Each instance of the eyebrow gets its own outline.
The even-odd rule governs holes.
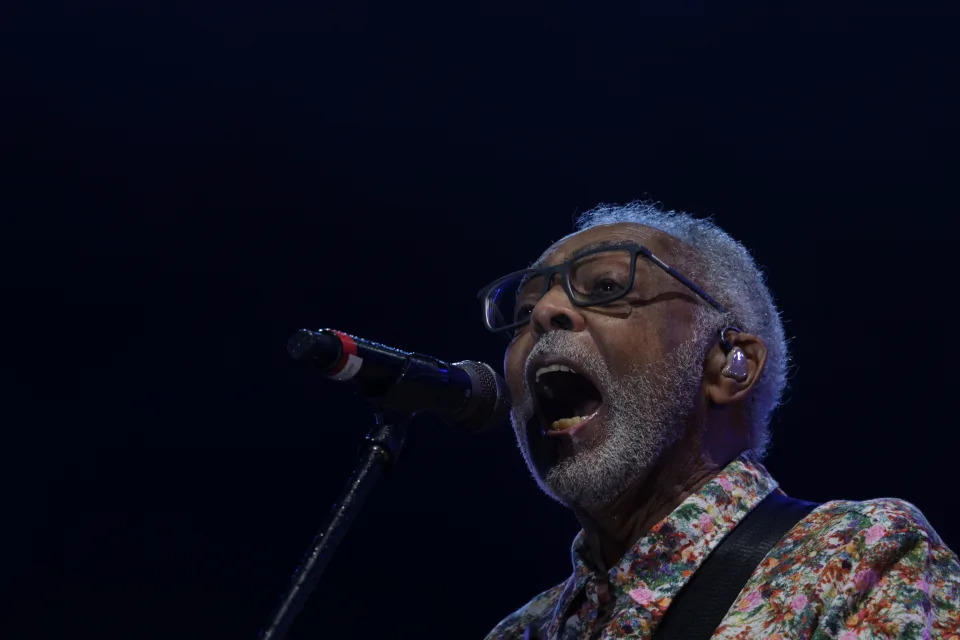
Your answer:
[[[598,241],[582,246],[575,250],[568,256],[566,261],[575,259],[586,253],[599,249],[607,248],[631,246],[637,244],[621,240],[611,240]],[[529,268],[538,268],[544,265],[542,257],[532,264]]]

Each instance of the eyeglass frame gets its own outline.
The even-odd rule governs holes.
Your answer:
[[[727,309],[705,291],[676,269],[663,261],[645,246],[637,243],[625,243],[594,247],[576,255],[559,265],[530,268],[512,272],[493,281],[478,292],[478,298],[482,301],[484,308],[484,324],[489,332],[498,333],[518,328],[530,322],[529,318],[497,328],[490,327],[487,310],[487,297],[493,289],[512,278],[525,274],[535,274],[544,276],[544,289],[537,302],[550,290],[554,276],[560,273],[564,289],[570,302],[577,307],[603,306],[627,296],[633,289],[636,271],[637,255],[643,256],[682,284],[722,314],[728,314]],[[600,301],[578,302],[573,294],[570,282],[570,267],[575,263],[593,254],[627,249],[631,255],[629,284],[622,291]]]

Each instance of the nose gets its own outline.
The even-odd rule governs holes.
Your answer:
[[[585,327],[585,319],[577,307],[572,304],[561,286],[558,284],[551,287],[545,295],[535,305],[531,315],[534,329],[537,335],[542,335],[548,331],[560,330],[573,331],[582,331]]]

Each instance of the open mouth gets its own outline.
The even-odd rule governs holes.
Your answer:
[[[589,378],[567,364],[554,363],[537,367],[533,374],[533,393],[537,410],[545,431],[564,431],[569,430],[585,422],[597,414],[603,402],[602,393]]]

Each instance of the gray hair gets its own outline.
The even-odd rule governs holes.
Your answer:
[[[788,345],[779,311],[766,284],[764,274],[747,249],[708,218],[696,218],[684,212],[662,210],[649,202],[633,202],[625,205],[602,204],[579,216],[575,226],[578,231],[601,225],[627,222],[645,226],[664,232],[694,249],[694,255],[678,255],[678,265],[689,277],[723,305],[729,312],[726,317],[707,305],[702,305],[701,314],[714,314],[716,321],[736,326],[761,338],[767,347],[765,367],[754,387],[748,417],[751,436],[750,457],[758,461],[764,458],[770,442],[769,425],[772,413],[779,405],[786,383],[789,364]]]

